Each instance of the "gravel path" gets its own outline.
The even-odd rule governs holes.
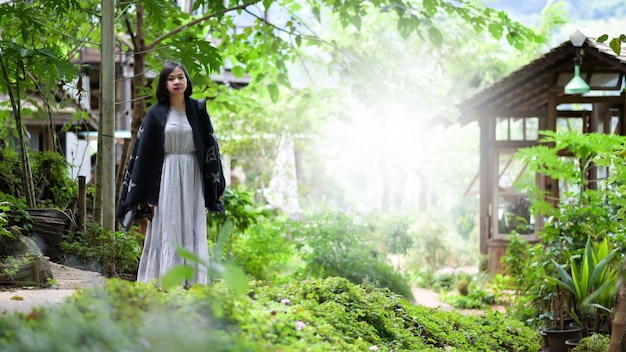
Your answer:
[[[71,295],[79,288],[84,288],[103,285],[105,281],[105,277],[99,273],[77,269],[50,262],[51,267],[55,284],[50,288],[43,289],[35,288],[27,288],[0,290],[0,316],[4,313],[16,312],[29,313],[34,307],[47,306],[60,303],[67,297]]]

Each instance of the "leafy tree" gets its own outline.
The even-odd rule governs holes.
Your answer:
[[[466,2],[429,1],[419,5],[406,2],[382,1],[354,1],[339,3],[328,1],[311,3],[306,9],[301,2],[289,1],[279,3],[274,1],[226,2],[212,0],[194,2],[194,9],[205,9],[204,15],[191,16],[172,4],[151,1],[119,2],[119,10],[125,39],[120,40],[121,50],[131,53],[134,61],[134,97],[133,122],[131,128],[133,139],[144,115],[147,94],[144,74],[145,70],[158,67],[160,61],[167,59],[179,60],[197,74],[196,78],[204,77],[207,89],[204,93],[214,92],[216,101],[224,102],[222,95],[232,96],[208,82],[209,73],[217,71],[224,61],[231,62],[233,74],[240,77],[246,74],[250,77],[250,86],[262,85],[267,91],[252,88],[259,97],[277,101],[279,94],[279,85],[290,89],[286,63],[294,58],[292,48],[305,44],[319,46],[323,42],[297,14],[310,14],[319,21],[330,12],[336,15],[343,28],[361,29],[363,17],[372,12],[387,12],[395,18],[399,33],[405,38],[414,33],[426,35],[434,44],[442,44],[441,32],[435,23],[439,15],[457,16],[470,23],[478,30],[487,30],[496,38],[504,37],[513,46],[521,48],[526,41],[536,41],[540,39],[532,31],[509,19],[505,13]],[[244,13],[257,18],[251,27],[237,28],[231,13]],[[272,9],[283,12],[286,19],[281,25],[258,14]],[[249,103],[236,110],[239,117],[256,104]],[[124,147],[123,162],[127,159],[132,141]],[[251,115],[255,118],[264,113],[256,108]],[[119,185],[123,174],[121,166],[117,179]],[[215,44],[206,41],[207,31]]]
[[[62,18],[80,8],[79,1],[44,1],[26,2],[18,1],[0,4],[0,27],[2,35],[0,41],[0,93],[7,93],[14,118],[14,128],[3,131],[2,139],[8,143],[7,147],[13,147],[20,151],[25,188],[24,193],[29,207],[35,207],[36,199],[29,157],[27,138],[23,118],[27,117],[43,119],[50,122],[51,130],[55,131],[51,122],[56,99],[65,97],[64,91],[78,72],[76,66],[70,63],[64,32],[65,28],[73,26],[79,18],[69,18],[65,21],[51,21],[50,18]],[[43,100],[41,106],[29,93],[36,92]],[[35,110],[22,108],[26,100],[37,108]],[[14,146],[10,144],[13,138],[18,139],[18,144]],[[54,134],[50,139],[56,142]]]
[[[438,46],[445,40],[438,25],[440,18],[454,16],[468,22],[478,31],[487,31],[496,38],[502,38],[520,50],[525,42],[540,40],[531,30],[511,20],[506,14],[469,1],[453,2],[432,0],[421,3],[386,1],[353,1],[338,3],[327,1],[306,4],[296,1],[277,2],[269,1],[226,2],[213,0],[195,1],[193,11],[203,9],[200,15],[190,15],[171,2],[146,0],[137,2],[121,1],[117,3],[118,48],[132,57],[134,66],[133,87],[133,120],[131,128],[133,139],[144,115],[150,92],[145,73],[151,70],[158,70],[160,62],[169,59],[182,61],[194,75],[193,80],[206,86],[205,94],[214,92],[213,98],[226,94],[227,90],[217,88],[210,82],[210,73],[218,72],[224,62],[229,62],[235,75],[240,77],[246,74],[250,77],[250,87],[261,86],[266,90],[255,88],[259,97],[278,101],[280,86],[290,88],[286,63],[295,58],[293,48],[309,45],[317,46],[323,43],[303,18],[313,18],[320,21],[332,13],[343,27],[361,29],[363,25],[362,18],[371,13],[385,13],[395,19],[399,34],[406,39],[413,34],[423,35]],[[77,2],[59,0],[55,1],[3,3],[2,7],[4,38],[23,38],[16,40],[3,40],[8,49],[3,49],[3,58],[9,51],[11,59],[16,59],[27,52],[18,50],[11,51],[8,44],[35,45],[39,42],[56,55],[48,55],[46,64],[37,66],[44,69],[32,77],[46,77],[47,83],[68,81],[77,68],[68,63],[78,49],[89,46],[98,47],[99,35],[98,1]],[[13,70],[5,70],[5,87],[17,87],[19,72],[16,68],[19,62],[15,61]],[[251,27],[236,27],[234,13],[244,13],[256,18]],[[284,22],[263,17],[264,11],[273,9],[283,13]],[[117,180],[119,185],[132,140],[125,148]],[[62,14],[66,21],[50,21],[50,14]],[[254,110],[253,118],[267,116],[259,112],[267,109]],[[51,87],[42,87],[41,91],[54,92]],[[15,103],[13,108],[19,115],[20,107]],[[14,27],[15,19],[22,24]]]

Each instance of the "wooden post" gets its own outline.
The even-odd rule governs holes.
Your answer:
[[[79,176],[78,179],[79,183],[78,198],[78,225],[79,229],[82,233],[86,233],[86,212],[87,214],[86,207],[86,180],[85,176]]]
[[[40,258],[41,257],[37,256],[34,259],[33,263],[34,275],[34,280],[37,287],[41,287],[41,282],[39,270],[40,268]]]

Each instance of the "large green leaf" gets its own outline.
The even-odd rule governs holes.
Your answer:
[[[588,238],[586,244],[582,257],[578,263],[573,256],[570,259],[570,267],[571,275],[560,265],[556,261],[552,260],[553,264],[557,270],[560,280],[555,278],[549,278],[550,281],[559,285],[568,291],[572,294],[577,304],[583,311],[587,311],[590,307],[598,305],[596,300],[607,292],[616,288],[617,280],[616,270],[609,267],[618,251],[617,249],[608,252],[608,243],[606,239],[598,245],[597,251],[590,237]]]

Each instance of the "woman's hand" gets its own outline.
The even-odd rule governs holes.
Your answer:
[[[151,221],[154,215],[154,205],[149,203],[146,204],[142,206],[141,202],[137,207],[142,213],[146,214],[147,219],[150,221]]]

